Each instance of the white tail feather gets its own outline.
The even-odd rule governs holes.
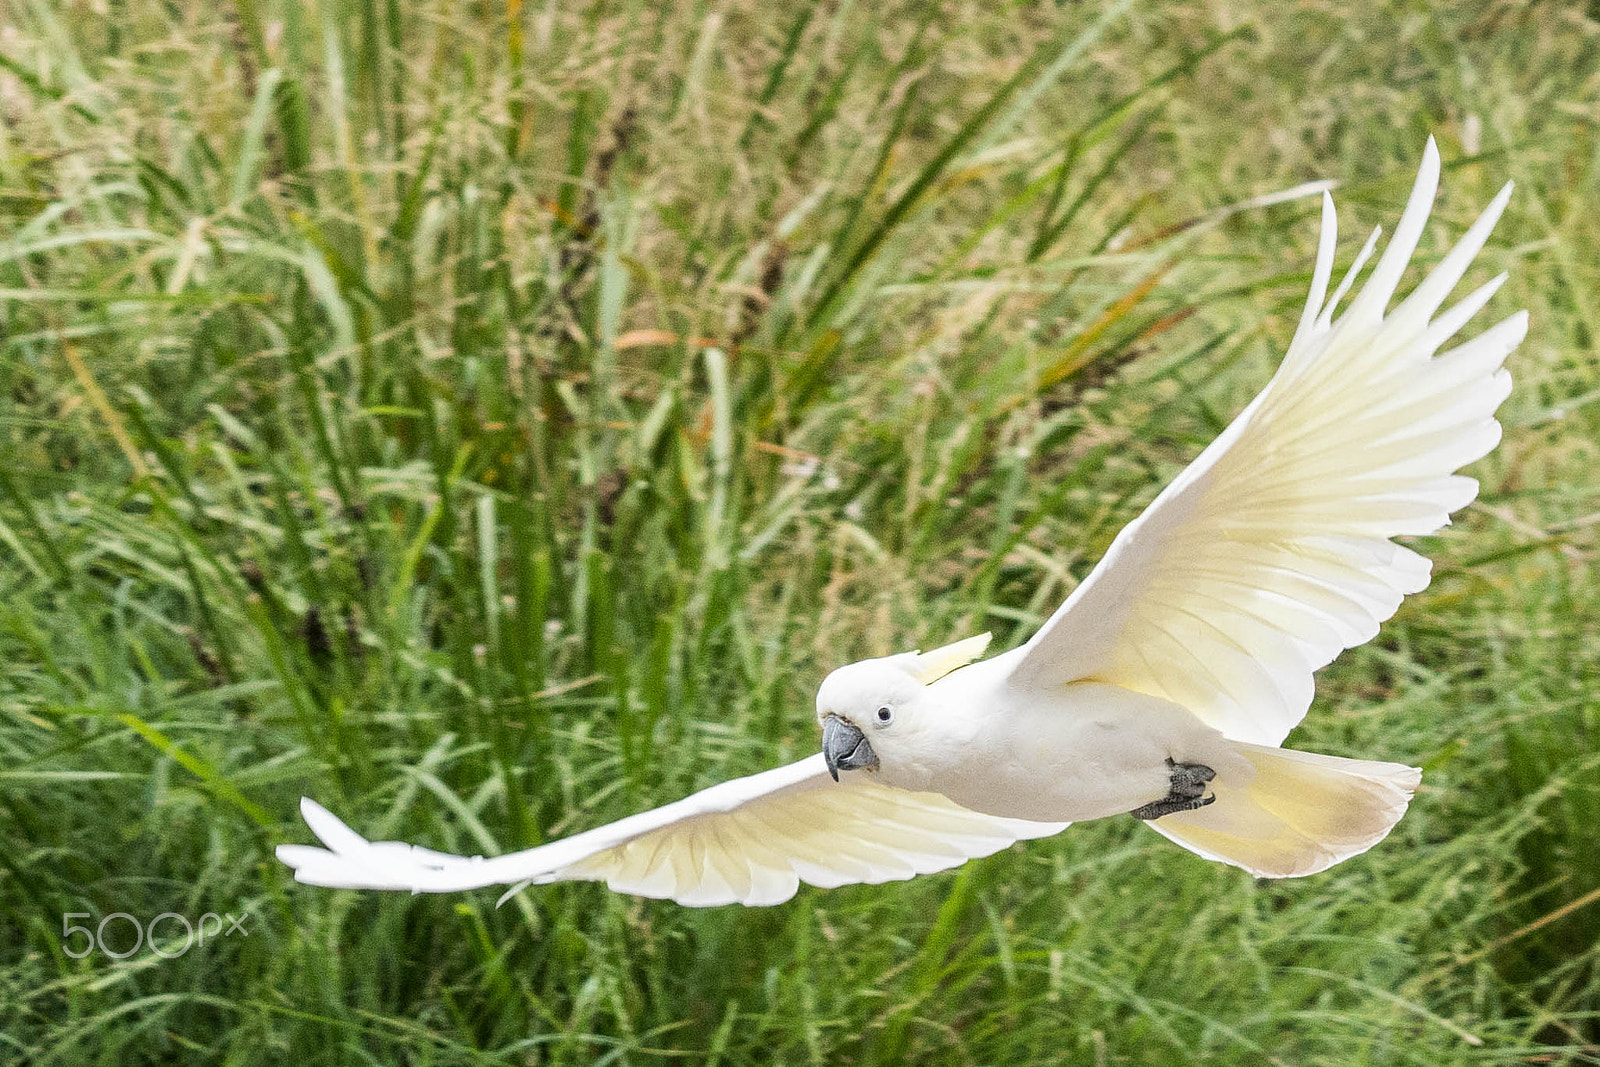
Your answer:
[[[1205,808],[1168,815],[1148,824],[1168,838],[1203,857],[1237,866],[1259,877],[1295,877],[1315,874],[1372,847],[1384,838],[1403,815],[1420,779],[1420,769],[1392,763],[1351,759],[1240,743],[1236,747],[1256,773],[1242,782],[1222,773],[1212,784],[1217,800]]]

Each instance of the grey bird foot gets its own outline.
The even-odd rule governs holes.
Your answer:
[[[1170,756],[1165,762],[1170,771],[1169,793],[1166,797],[1133,810],[1130,814],[1141,820],[1153,820],[1172,813],[1193,810],[1209,805],[1215,801],[1215,795],[1205,795],[1205,786],[1215,777],[1215,773],[1209,766],[1193,763],[1176,763]]]

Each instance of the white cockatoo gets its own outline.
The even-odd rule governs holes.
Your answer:
[[[368,842],[308,798],[301,811],[325,848],[284,844],[276,852],[302,882],[319,886],[438,892],[567,880],[602,880],[614,890],[695,905],[771,905],[792,897],[799,884],[877,883],[950,868],[1023,839],[1055,835],[1072,822],[1130,813],[1187,850],[1267,878],[1310,875],[1366,850],[1385,837],[1404,812],[1421,775],[1414,767],[1280,749],[1311,703],[1314,671],[1374,636],[1404,596],[1428,585],[1430,561],[1390,539],[1434,532],[1478,493],[1477,482],[1454,472],[1495,448],[1502,430],[1493,415],[1511,387],[1503,362],[1526,334],[1523,311],[1436,356],[1503,283],[1503,274],[1440,312],[1509,201],[1509,183],[1423,282],[1385,314],[1431,211],[1440,163],[1431,138],[1409,201],[1383,256],[1343,315],[1333,313],[1375,247],[1375,231],[1329,300],[1337,217],[1327,194],[1310,296],[1281,366],[1263,391],[1115,540],[1101,563],[1025,645],[981,662],[988,634],[925,653],[914,652],[857,662],[829,673],[816,695],[823,751],[790,765],[719,784],[677,802],[532,849],[492,858],[454,856],[398,842]]]

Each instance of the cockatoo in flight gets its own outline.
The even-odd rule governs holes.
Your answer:
[[[1436,356],[1502,285],[1504,273],[1440,312],[1502,213],[1512,188],[1508,183],[1444,259],[1391,311],[1385,313],[1432,209],[1441,164],[1430,138],[1409,202],[1382,257],[1343,315],[1334,312],[1376,246],[1375,231],[1329,300],[1337,215],[1326,193],[1310,295],[1281,366],[1262,392],[1114,541],[1103,560],[1027,643],[983,661],[987,633],[938,649],[865,660],[832,671],[816,693],[822,752],[786,766],[716,785],[677,802],[535,848],[493,858],[455,856],[397,842],[368,842],[308,798],[301,811],[325,848],[283,844],[276,853],[304,884],[433,893],[570,880],[601,880],[615,890],[697,906],[779,904],[807,884],[877,883],[950,868],[1023,840],[1057,834],[1071,822],[1130,813],[1195,854],[1265,877],[1309,876],[1376,845],[1402,816],[1421,776],[1418,768],[1278,748],[1310,706],[1314,671],[1373,637],[1405,596],[1429,584],[1430,561],[1391,538],[1432,533],[1477,495],[1478,482],[1454,472],[1492,450],[1502,434],[1494,413],[1511,389],[1503,363],[1527,332],[1523,311]]]

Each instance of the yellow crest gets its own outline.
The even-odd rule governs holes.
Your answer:
[[[988,632],[941,647],[926,653],[917,652],[912,654],[913,662],[911,672],[918,682],[925,685],[930,684],[954,670],[971,662],[983,654],[993,635]]]

